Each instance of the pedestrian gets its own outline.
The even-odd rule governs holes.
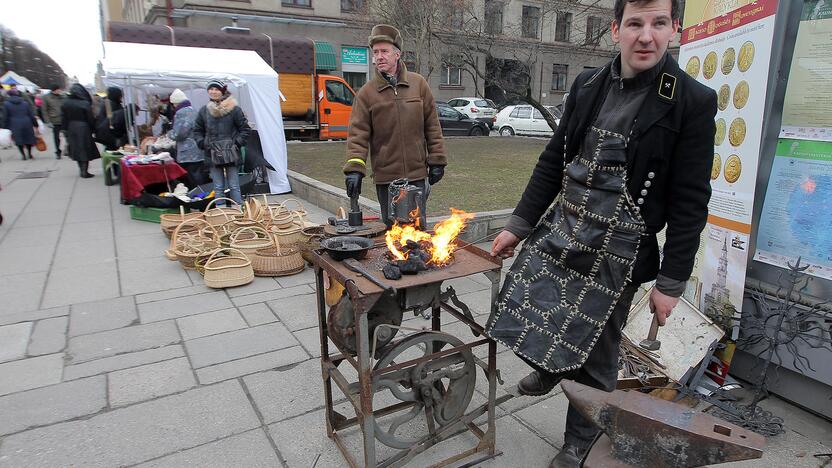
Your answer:
[[[61,108],[65,98],[62,92],[61,86],[57,84],[53,84],[50,88],[50,92],[43,96],[42,112],[46,125],[52,129],[56,158],[61,159],[60,135],[63,129],[62,124],[62,119]]]
[[[123,95],[121,88],[115,87],[108,87],[106,98],[101,100],[98,111],[95,118],[95,133],[96,141],[104,145],[107,151],[115,151],[122,147],[127,141],[127,128],[124,108],[122,103]]]
[[[95,126],[91,105],[92,101],[90,94],[81,84],[76,83],[71,86],[67,99],[63,102],[61,110],[63,127],[65,126],[68,143],[68,150],[70,158],[77,162],[81,178],[90,178],[94,176],[88,172],[89,161],[101,158],[93,136],[93,130]]]
[[[228,189],[230,198],[238,203],[242,203],[238,171],[237,167],[240,161],[240,150],[246,143],[251,130],[244,113],[221,80],[211,80],[206,87],[210,101],[198,111],[194,124],[193,137],[199,148],[204,151],[204,161],[209,168],[216,196],[221,197]]]
[[[175,112],[172,118],[172,128],[168,135],[176,144],[176,160],[188,173],[194,187],[202,184],[206,181],[203,176],[204,160],[204,153],[198,146],[193,137],[193,131],[197,113],[183,91],[177,89],[169,96],[170,103],[175,106]]]
[[[389,184],[395,180],[405,178],[422,190],[423,195],[419,211],[423,222],[426,214],[425,206],[430,184],[434,185],[442,179],[447,160],[442,133],[430,87],[421,75],[407,70],[401,58],[402,38],[400,32],[392,26],[380,24],[373,27],[368,41],[373,53],[375,68],[374,79],[359,90],[353,105],[347,143],[347,161],[343,168],[347,193],[351,197],[357,197],[361,192],[362,179],[367,175],[366,159],[371,158],[372,170],[382,218],[389,228],[392,223],[389,214]]]
[[[542,153],[515,211],[492,244],[492,254],[508,258],[521,239],[527,239],[504,282],[495,310],[486,324],[486,334],[508,347],[536,370],[518,383],[518,391],[525,395],[546,395],[565,377],[608,392],[616,388],[621,331],[639,284],[657,279],[648,301],[658,323],[663,326],[684,290],[692,271],[701,232],[707,220],[717,103],[716,94],[683,72],[666,49],[679,27],[679,0],[615,0],[612,39],[620,45],[620,53],[608,65],[581,73],[572,84],[560,125]],[[568,410],[563,448],[549,466],[577,466],[599,431],[571,405]],[[666,226],[666,241],[661,262],[656,234]]]
[[[3,105],[3,125],[12,132],[12,138],[20,153],[23,160],[29,159],[33,159],[32,152],[32,148],[36,143],[36,136],[39,135],[38,124],[31,106],[28,103],[21,95],[20,91],[16,89],[10,89],[7,94],[7,98]]]

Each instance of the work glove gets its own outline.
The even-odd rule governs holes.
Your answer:
[[[430,165],[428,171],[428,180],[430,185],[434,185],[442,179],[444,175],[444,166],[440,165]]]
[[[351,172],[346,174],[345,181],[346,190],[347,194],[350,198],[358,197],[361,192],[362,178],[363,180],[364,175],[359,172]]]

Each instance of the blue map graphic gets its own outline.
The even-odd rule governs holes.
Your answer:
[[[807,179],[797,186],[790,196],[787,203],[787,209],[791,216],[789,228],[794,239],[804,246],[801,252],[794,252],[793,255],[804,255],[804,260],[814,259],[818,261],[827,263],[832,260],[832,175],[819,175]]]

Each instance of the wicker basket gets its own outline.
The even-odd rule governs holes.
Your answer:
[[[308,227],[301,230],[302,240],[297,244],[301,251],[302,258],[308,262],[312,262],[311,252],[320,248],[320,242],[326,237],[324,227],[319,225]]]
[[[193,269],[196,258],[208,251],[217,250],[220,246],[219,236],[216,230],[205,221],[201,219],[194,219],[182,223],[175,229],[171,239],[170,250],[180,262],[185,269]],[[196,225],[196,229],[192,232],[182,231],[183,228],[190,225]],[[205,227],[210,229],[207,229],[209,236],[203,237],[200,233],[206,231]]]
[[[238,230],[231,234],[230,239],[230,248],[236,249],[244,253],[250,259],[252,259],[257,249],[266,248],[273,245],[271,237],[267,231],[261,227],[245,227]],[[253,233],[255,237],[249,237],[247,233]]]
[[[160,215],[160,224],[162,232],[166,235],[167,238],[170,238],[175,228],[184,221],[192,219],[203,219],[205,215],[201,212],[185,212],[184,207],[180,206],[180,214],[164,214]]]
[[[221,225],[241,216],[242,212],[238,204],[234,200],[227,198],[214,198],[206,207],[204,211],[204,218],[210,225],[215,226]],[[233,203],[238,206],[235,208],[231,208],[226,206],[220,207],[213,207],[218,200],[225,200]]]
[[[249,197],[244,204],[244,212],[243,217],[246,219],[263,223],[262,222],[267,218],[268,209],[267,208],[268,203],[264,204],[260,202],[257,198]]]
[[[205,262],[204,267],[204,281],[206,286],[219,289],[244,285],[253,281],[254,277],[254,273],[251,262],[245,254],[236,249],[231,248],[217,249]]]
[[[296,212],[293,212],[293,216],[301,223],[300,225],[295,222],[290,222],[288,226],[284,228],[282,228],[276,225],[271,225],[268,230],[280,244],[287,246],[295,246],[301,242],[305,237],[302,233],[303,227],[303,222],[300,214]]]
[[[292,198],[288,198],[279,205],[288,210],[287,203],[294,202],[298,207],[294,210],[289,210],[300,215],[301,220],[307,216],[307,212],[304,207],[298,199]]]
[[[270,247],[257,250],[252,258],[252,265],[254,270],[254,274],[258,276],[285,276],[294,274],[303,270],[305,266],[303,258],[301,257],[299,248],[295,247],[281,247],[277,241]]]

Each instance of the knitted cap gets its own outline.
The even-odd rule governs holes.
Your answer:
[[[188,99],[184,92],[179,89],[176,89],[170,96],[170,102],[175,105],[177,105],[182,102]]]
[[[206,90],[207,89],[216,88],[223,92],[226,92],[227,88],[224,82],[218,79],[213,79],[208,82]]]
[[[398,29],[392,26],[384,24],[379,24],[374,26],[368,39],[369,45],[371,48],[375,43],[382,42],[387,42],[392,44],[401,50],[402,38]]]

